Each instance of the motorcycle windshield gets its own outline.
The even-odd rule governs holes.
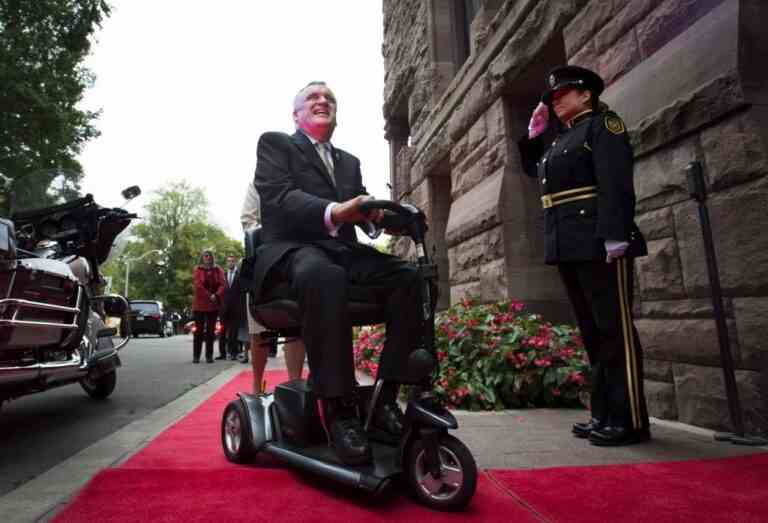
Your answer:
[[[38,214],[51,208],[57,208],[81,200],[82,196],[79,183],[83,175],[76,171],[60,169],[51,169],[32,172],[28,174],[11,178],[5,177],[5,196],[4,201],[6,208],[2,214],[7,216],[30,215]]]

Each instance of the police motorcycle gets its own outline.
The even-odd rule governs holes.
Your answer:
[[[259,452],[266,453],[289,465],[376,496],[388,491],[395,482],[406,485],[417,501],[435,510],[460,511],[466,507],[475,493],[477,481],[477,466],[469,449],[447,431],[458,428],[455,416],[438,402],[433,392],[433,376],[436,365],[434,342],[434,314],[436,303],[437,268],[430,260],[425,243],[426,219],[424,213],[411,205],[372,199],[362,205],[361,211],[384,210],[382,228],[404,232],[415,244],[418,269],[423,290],[423,331],[421,345],[411,353],[402,383],[412,385],[405,413],[405,431],[400,440],[377,430],[372,419],[383,384],[380,379],[370,386],[357,386],[357,410],[372,447],[373,460],[370,465],[352,466],[343,464],[329,445],[310,382],[300,379],[278,384],[273,393],[250,394],[242,392],[226,406],[221,423],[221,441],[226,458],[231,462],[243,464],[251,463]],[[287,284],[278,285],[265,296],[251,295],[251,311],[256,319],[269,329],[267,336],[299,336],[300,317],[297,304]],[[352,286],[349,290],[350,300],[349,309],[353,325],[366,325],[385,322],[384,308],[364,288]],[[259,243],[259,229],[246,236],[246,256],[252,255]]]
[[[0,174],[0,204],[5,203],[5,218],[0,213],[0,404],[11,399],[78,382],[86,393],[94,399],[106,399],[116,387],[116,370],[121,364],[118,352],[127,344],[130,334],[128,302],[121,296],[100,294],[105,282],[98,268],[107,261],[116,238],[136,216],[121,208],[109,208],[98,205],[90,194],[80,198],[76,191],[62,191],[54,197],[49,193],[22,208],[25,190],[35,185],[29,177],[18,178],[14,184]],[[140,189],[135,185],[121,192],[127,202],[140,194]],[[119,322],[118,328],[107,322]]]

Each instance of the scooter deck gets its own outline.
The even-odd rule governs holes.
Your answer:
[[[383,480],[399,474],[402,470],[399,464],[398,447],[371,441],[371,445],[373,457],[372,463],[367,465],[353,466],[344,464],[337,456],[333,448],[326,444],[317,444],[305,447],[300,447],[284,441],[268,442],[263,450],[282,460],[289,461],[293,464],[301,465],[291,458],[291,454],[305,458],[310,466],[301,468],[313,469],[318,472],[322,473],[318,466],[324,464],[334,468],[345,470],[379,480]],[[289,451],[290,455],[282,451]]]

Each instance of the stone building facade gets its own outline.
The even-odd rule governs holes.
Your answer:
[[[470,293],[486,301],[517,297],[554,320],[570,320],[570,310],[555,269],[543,265],[542,217],[536,181],[523,175],[516,145],[543,90],[546,72],[566,62],[598,70],[608,86],[602,98],[626,120],[636,152],[637,221],[648,239],[650,255],[637,261],[636,317],[646,354],[646,392],[652,415],[719,429],[730,425],[697,206],[689,196],[684,167],[694,159],[703,165],[709,192],[708,204],[714,233],[737,381],[746,421],[751,429],[767,429],[768,382],[768,225],[768,40],[761,21],[768,18],[768,2],[757,0],[384,0],[385,115],[390,146],[392,198],[411,202],[426,210],[431,220],[431,237],[443,277],[441,306]]]

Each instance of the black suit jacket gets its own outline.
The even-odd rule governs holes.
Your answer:
[[[225,288],[221,308],[220,306],[219,314],[221,318],[228,318],[237,307],[238,306],[239,294],[238,282],[240,278],[240,269],[236,268],[231,286],[228,280],[229,276],[229,268],[224,269]]]
[[[344,255],[358,249],[372,249],[357,242],[353,224],[345,224],[339,229],[337,238],[329,236],[324,221],[325,208],[332,202],[342,202],[366,193],[362,180],[359,160],[353,155],[334,147],[333,152],[335,185],[311,141],[302,132],[298,131],[292,135],[274,132],[264,133],[259,140],[257,150],[257,163],[254,182],[261,201],[262,237],[263,244],[256,250],[256,260],[253,270],[253,288],[257,293],[264,288],[265,279],[272,268],[290,251],[308,245],[314,245],[338,255]]]

